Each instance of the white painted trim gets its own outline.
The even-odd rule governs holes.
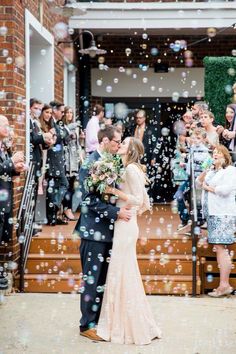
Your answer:
[[[26,120],[25,124],[26,132],[26,158],[29,162],[30,148],[30,126],[29,113],[30,109],[29,105],[30,95],[30,27],[34,28],[34,30],[38,32],[52,47],[51,64],[54,69],[54,38],[52,34],[44,27],[41,24],[26,8],[25,13],[25,68],[26,76],[25,80],[26,90]],[[52,97],[54,97],[54,76],[53,74],[52,91]]]
[[[74,4],[74,8],[80,8],[85,9],[88,11],[92,9],[102,10],[107,9],[137,10],[138,9],[142,11],[145,10],[174,10],[185,9],[183,10],[192,9],[236,9],[236,4],[233,2],[227,2],[223,1],[219,2],[204,2],[206,3],[200,2],[168,2],[163,3],[159,2],[137,2],[133,3],[129,2],[107,2],[86,2]]]
[[[205,3],[156,3],[152,2],[148,3],[117,3],[102,2],[98,3],[89,3],[77,4],[77,7],[82,7],[86,8],[87,12],[83,17],[75,16],[71,17],[69,23],[69,27],[81,29],[85,28],[96,29],[137,29],[141,28],[150,29],[163,29],[167,28],[171,29],[180,28],[198,28],[219,27],[227,27],[232,25],[236,20],[235,11],[236,7],[236,3],[229,2]]]

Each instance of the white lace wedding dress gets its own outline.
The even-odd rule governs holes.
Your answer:
[[[118,220],[115,224],[112,253],[107,276],[106,285],[99,321],[97,329],[97,334],[104,339],[113,343],[142,345],[150,343],[152,339],[161,337],[161,332],[156,324],[144,290],[142,281],[138,265],[136,251],[136,244],[139,234],[139,230],[137,222],[137,215],[150,208],[149,199],[145,187],[145,178],[144,174],[136,164],[131,164],[127,166],[124,177],[124,183],[121,190],[129,196],[128,202],[118,201],[117,205],[121,207],[127,204],[132,205],[132,219],[128,222]]]

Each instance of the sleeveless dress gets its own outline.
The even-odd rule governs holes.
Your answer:
[[[127,222],[120,220],[115,222],[112,253],[107,276],[104,296],[97,330],[97,334],[105,340],[121,344],[133,344],[140,345],[149,344],[153,338],[161,338],[161,332],[155,323],[151,309],[147,300],[142,281],[138,265],[136,251],[136,244],[139,234],[139,230],[137,222],[137,215],[150,208],[149,199],[145,187],[145,175],[136,164],[131,164],[127,166],[124,177],[124,183],[121,190],[128,195],[129,199],[127,202],[118,200],[117,206],[123,207],[126,203],[132,206],[132,218]]]

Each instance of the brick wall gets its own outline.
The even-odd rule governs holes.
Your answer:
[[[183,50],[177,53],[174,53],[169,46],[177,40],[185,40],[189,46],[187,49],[192,51],[193,67],[203,67],[203,58],[206,56],[228,56],[232,55],[232,50],[236,48],[236,39],[235,35],[219,35],[211,39],[211,41],[206,40],[198,44],[190,45],[207,36],[208,35],[188,36],[179,35],[175,36],[148,36],[148,38],[144,40],[141,34],[134,36],[103,36],[102,40],[99,42],[102,48],[107,50],[107,54],[104,56],[106,65],[110,67],[117,67],[121,66],[130,67],[138,67],[139,64],[143,64],[153,66],[157,61],[165,62],[174,67],[184,67],[184,52]],[[157,48],[159,52],[157,56],[153,56],[150,52],[153,47]],[[98,58],[94,58],[92,62],[93,67],[98,67]],[[131,53],[128,57],[125,52],[126,47],[131,49]]]
[[[25,148],[25,98],[26,93],[25,88],[25,66],[17,63],[15,58],[21,58],[23,61],[25,57],[25,9],[28,9],[40,22],[39,9],[40,0],[1,0],[0,5],[0,26],[7,26],[7,36],[0,35],[0,89],[1,95],[0,98],[0,114],[6,115],[13,126],[16,134],[16,149],[23,152]],[[55,46],[55,99],[63,102],[63,55],[60,48]],[[43,25],[51,32],[55,24],[62,19],[52,14],[49,10],[49,1],[43,0]],[[15,181],[14,196],[14,216],[20,204],[22,187],[24,182],[23,174]],[[15,231],[10,247],[13,252],[13,259],[17,259],[18,255],[18,246],[16,242]],[[57,0],[53,3],[60,5],[64,3],[64,0]],[[8,56],[4,51],[8,50]],[[1,93],[4,91],[5,95]]]

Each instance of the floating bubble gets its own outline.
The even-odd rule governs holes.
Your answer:
[[[185,66],[190,67],[194,66],[193,65],[193,59],[189,58],[185,60]]]
[[[104,64],[99,64],[99,70],[104,70]]]
[[[119,72],[121,72],[121,73],[125,72],[125,68],[121,66],[120,68],[119,66]]]
[[[172,95],[172,101],[174,102],[178,102],[180,95],[178,92],[173,92]]]
[[[213,275],[209,274],[208,276],[207,274],[207,282],[209,283],[213,282]]]
[[[168,128],[164,127],[161,129],[161,132],[162,136],[168,136],[170,131]]]
[[[45,56],[47,52],[46,49],[41,49],[40,52],[41,55],[44,56]]]
[[[100,64],[104,64],[105,60],[106,59],[102,56],[99,56],[98,59],[98,63]]]
[[[0,29],[0,35],[2,36],[6,36],[6,35],[8,31],[7,27],[5,26],[1,26]]]
[[[148,37],[148,34],[147,33],[143,33],[142,36],[142,37],[145,41]]]
[[[211,272],[213,268],[214,267],[210,264],[208,264],[207,267],[207,272]]]
[[[113,80],[116,85],[119,81],[119,79],[118,78],[114,78],[114,80]]]
[[[124,103],[117,103],[115,106],[114,111],[116,118],[121,119],[125,119],[127,117],[128,113],[128,108],[126,104]]]
[[[192,58],[193,54],[192,51],[188,50],[187,49],[184,53],[184,57],[185,59],[189,59]]]
[[[68,25],[66,23],[62,22],[58,22],[54,27],[53,30],[54,34],[57,39],[65,39],[68,35]]]
[[[141,68],[142,71],[146,72],[148,70],[149,66],[147,65],[142,65]]]
[[[125,51],[125,53],[128,57],[130,55],[132,51],[131,50],[130,48],[126,48]]]
[[[7,57],[9,53],[10,52],[6,49],[3,49],[2,52],[2,56]]]
[[[188,91],[184,91],[183,93],[183,97],[186,98],[190,97],[189,96],[189,92]]]
[[[144,77],[142,81],[144,82],[142,83],[147,83],[148,82],[148,78],[146,77]]]
[[[161,88],[158,88],[158,90],[161,94],[163,92],[163,88],[159,87]]]
[[[12,57],[7,57],[6,61],[6,65],[7,64],[9,65],[13,63],[13,61]]]
[[[137,74],[133,74],[132,77],[134,79],[138,78],[137,77]]]
[[[232,94],[232,86],[231,85],[227,85],[226,84],[225,89],[226,94]]]
[[[75,70],[75,66],[73,64],[69,64],[68,67],[68,71],[72,71],[71,72]]]
[[[106,92],[111,93],[112,91],[112,86],[108,85],[106,88]]]
[[[154,47],[150,49],[152,50],[150,52],[152,56],[156,56],[160,53],[159,52],[158,48]]]
[[[126,69],[126,74],[127,76],[131,76],[132,74],[132,70],[133,69],[130,68]]]
[[[24,243],[25,241],[25,236],[24,235],[20,235],[18,239],[19,244],[20,243]]]
[[[74,28],[68,28],[68,33],[69,35],[73,35],[74,33]]]
[[[216,28],[212,27],[211,27],[207,29],[207,35],[211,38],[215,37],[216,35]]]
[[[155,86],[151,86],[150,89],[151,91],[155,91],[156,89],[156,87]]]
[[[228,74],[231,76],[235,76],[235,69],[233,68],[229,68],[228,70]]]
[[[15,58],[15,63],[18,68],[23,68],[25,64],[25,58],[23,56],[19,56]]]
[[[236,56],[236,49],[233,49],[231,52],[232,56]]]
[[[97,86],[102,86],[102,82],[103,84],[102,80],[98,79],[96,82]]]
[[[5,99],[6,98],[6,94],[5,91],[0,91],[0,99]]]

